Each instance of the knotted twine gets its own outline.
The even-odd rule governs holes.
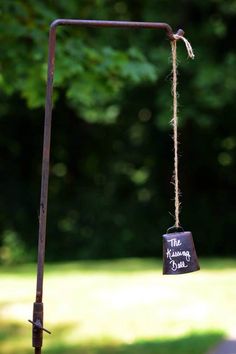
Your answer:
[[[174,165],[173,182],[175,191],[174,192],[175,196],[174,201],[175,199],[175,227],[178,228],[180,227],[179,215],[180,213],[180,191],[179,187],[178,168],[178,105],[177,82],[177,41],[182,40],[185,44],[188,55],[191,59],[194,59],[194,54],[191,45],[187,39],[180,35],[176,34],[172,37],[175,39],[171,41],[172,59],[172,85],[173,107],[173,116],[171,120],[171,123],[173,127],[174,152]]]

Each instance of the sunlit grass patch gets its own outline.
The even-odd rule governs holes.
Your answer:
[[[109,261],[88,261],[46,265],[44,300],[45,306],[45,326],[53,332],[52,336],[45,335],[45,353],[71,354],[79,352],[84,354],[117,353],[137,354],[148,353],[171,354],[175,345],[175,353],[187,354],[192,353],[201,354],[224,335],[231,334],[236,330],[235,316],[236,310],[236,287],[232,281],[236,275],[236,262],[232,260],[201,260],[201,272],[177,276],[162,276],[160,260],[125,259]],[[26,265],[17,268],[9,267],[0,269],[1,286],[0,297],[0,352],[4,354],[23,353],[27,354],[31,344],[31,326],[26,320],[32,317],[32,307],[35,291],[35,265]]]

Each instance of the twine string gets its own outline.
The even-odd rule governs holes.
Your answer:
[[[178,173],[178,105],[177,82],[177,41],[182,40],[185,44],[188,55],[191,59],[194,59],[194,55],[192,47],[188,40],[185,37],[175,34],[174,39],[171,43],[172,59],[172,85],[173,107],[173,116],[171,120],[171,123],[173,127],[174,152],[174,171],[173,176],[175,208],[175,227],[178,228],[180,227],[179,215],[180,213],[180,193]]]
[[[175,40],[171,42],[176,42],[178,40],[182,40],[184,43],[185,44],[188,55],[189,58],[194,59],[195,57],[192,47],[189,41],[183,36],[176,34],[173,35],[173,36]]]

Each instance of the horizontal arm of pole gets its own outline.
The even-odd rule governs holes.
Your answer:
[[[93,20],[71,19],[55,19],[51,24],[51,29],[56,27],[59,26],[64,26],[69,25],[69,26],[92,27],[99,27],[122,28],[131,28],[150,29],[162,29],[166,31],[167,36],[170,40],[174,40],[174,34],[172,29],[170,25],[166,23],[158,22],[146,22],[124,21],[113,21]],[[177,34],[182,35],[184,34],[183,30],[178,30]]]

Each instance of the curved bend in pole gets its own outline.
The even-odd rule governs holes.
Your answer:
[[[36,299],[34,304],[33,317],[33,339],[33,346],[35,349],[35,354],[41,354],[43,323],[43,305],[42,301],[43,297],[43,281],[44,267],[45,251],[46,229],[47,212],[48,192],[49,171],[50,155],[51,133],[52,107],[53,79],[54,75],[55,63],[56,31],[57,26],[66,26],[119,28],[150,29],[164,29],[169,40],[174,40],[173,34],[174,35],[172,28],[167,23],[149,22],[112,21],[81,20],[79,19],[57,19],[51,23],[49,35],[48,67],[47,86],[46,91],[45,112],[44,129],[43,152],[42,167],[41,190],[40,204],[39,227],[38,250],[37,284],[36,287]],[[185,33],[180,29],[177,34],[182,35]],[[39,325],[35,325],[36,322]]]

